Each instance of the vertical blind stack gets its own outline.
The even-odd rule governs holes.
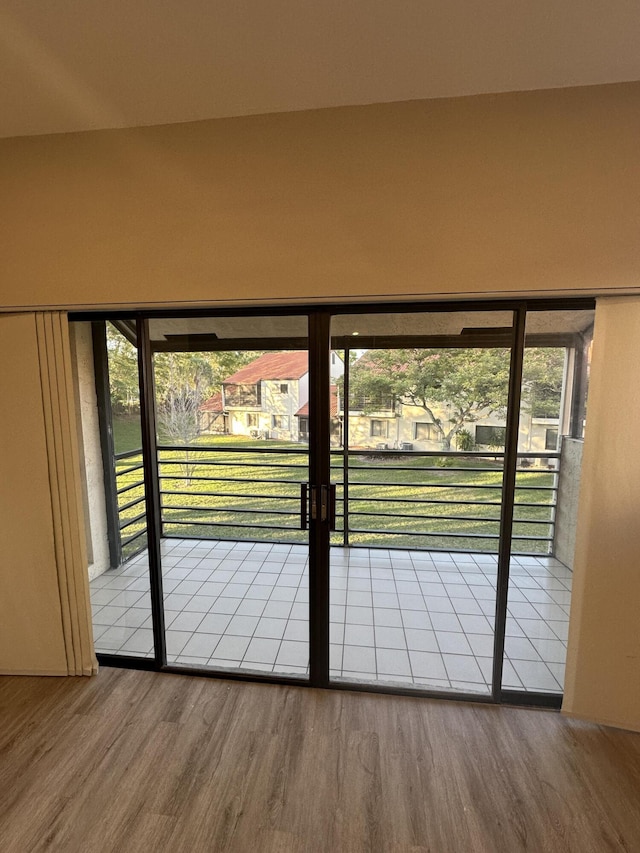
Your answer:
[[[35,315],[37,345],[50,486],[55,558],[64,643],[69,675],[90,675],[98,671],[93,646],[85,538],[80,475],[80,466],[68,322],[66,314],[61,312],[39,312]]]

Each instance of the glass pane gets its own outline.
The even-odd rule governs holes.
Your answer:
[[[158,456],[162,513],[163,584],[168,662],[227,670],[257,671],[307,677],[309,658],[308,617],[308,533],[301,525],[301,485],[308,482],[309,398],[306,317],[227,317],[154,321],[152,328],[157,419]]]
[[[137,348],[114,324],[106,323],[107,362],[110,394],[110,416],[114,454],[110,460],[115,479],[117,515],[110,523],[112,538],[116,540],[116,547],[112,549],[112,566],[104,566],[104,571],[93,578],[90,584],[96,652],[149,658],[154,656],[146,533],[146,502],[143,475]],[[129,337],[135,339],[128,327]]]
[[[542,311],[528,313],[519,423],[518,456],[503,678],[503,689],[557,693],[563,690],[578,495],[586,399],[586,384],[593,323],[593,311]]]
[[[511,312],[463,312],[342,315],[333,318],[332,339],[345,370],[336,379],[335,428],[332,432],[332,480],[337,485],[339,523],[331,548],[331,677],[339,680],[411,685],[428,689],[486,694],[491,686],[498,541],[504,455],[504,439],[512,318]]]

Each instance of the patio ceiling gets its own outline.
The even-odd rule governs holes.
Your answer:
[[[403,311],[400,306],[397,313],[370,313],[335,315],[332,320],[332,335],[338,337],[350,335],[367,337],[376,336],[409,336],[460,335],[465,329],[504,329],[512,324],[512,313],[508,311],[491,311],[427,312]],[[150,340],[157,342],[169,342],[191,336],[209,336],[218,339],[262,339],[305,338],[307,334],[307,319],[303,316],[240,316],[226,317],[159,318],[150,320]],[[594,310],[560,310],[556,311],[530,311],[527,318],[527,332],[533,334],[577,334],[593,326]]]

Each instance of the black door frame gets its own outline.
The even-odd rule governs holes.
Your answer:
[[[236,680],[298,685],[485,703],[502,703],[560,708],[563,695],[539,692],[504,690],[501,685],[503,666],[515,488],[521,383],[527,311],[594,310],[594,298],[470,301],[358,303],[305,306],[263,306],[162,310],[88,311],[69,313],[70,321],[125,321],[132,332],[135,327],[138,356],[151,598],[155,653],[153,658],[128,657],[98,653],[98,660],[105,665],[179,673],[187,673]],[[425,313],[492,311],[513,311],[510,348],[511,353],[502,495],[494,635],[493,687],[490,694],[467,693],[370,683],[335,682],[329,679],[329,524],[319,519],[309,520],[309,586],[310,672],[309,679],[249,672],[213,670],[167,663],[162,586],[160,508],[155,423],[155,395],[152,358],[154,349],[149,336],[149,319],[230,316],[307,315],[309,320],[309,484],[318,488],[330,484],[330,379],[329,354],[332,344],[330,332],[331,320],[335,315],[408,311]],[[203,347],[200,338],[192,348]],[[296,341],[297,348],[304,348],[303,341]]]

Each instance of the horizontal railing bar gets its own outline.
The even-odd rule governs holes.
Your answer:
[[[177,475],[159,474],[159,479],[176,480],[187,480],[210,481],[229,482],[256,483],[255,478],[216,477],[215,478],[199,475]],[[259,482],[282,485],[301,485],[306,480],[283,480],[267,478],[261,478]]]
[[[117,461],[131,457],[143,453],[142,448],[134,450],[121,452],[122,453],[117,453],[113,455],[113,460]]]
[[[399,450],[355,449],[349,448],[349,457],[359,456],[384,455],[405,455],[409,457],[427,456],[436,457],[481,458],[502,458],[506,455],[504,451],[471,451],[467,452],[438,450],[433,451]],[[530,458],[535,459],[558,458],[562,455],[558,451],[538,452],[523,452],[516,453],[517,458]],[[343,455],[343,449],[333,449],[329,452],[333,455]]]
[[[464,472],[469,474],[484,473],[490,473],[501,474],[502,469],[490,468],[485,467],[481,468],[447,467],[432,466],[428,467],[404,466],[384,465],[383,471],[418,472],[437,472],[443,474],[454,472]],[[349,465],[349,473],[375,470],[380,470],[374,466],[354,465]],[[546,470],[540,473],[549,474]]]
[[[257,509],[246,509],[235,507],[206,507],[194,506],[190,507],[184,506],[175,506],[162,504],[163,515],[165,510],[172,510],[200,512],[225,513],[261,514],[272,515],[300,516],[300,512],[295,510],[289,511],[285,510],[267,509],[263,510]]]
[[[255,468],[308,469],[308,465],[295,463],[279,464],[266,462],[262,463],[244,462],[239,462],[234,464],[224,461],[215,461],[191,459],[185,459],[171,460],[159,459],[158,464],[162,466],[171,465],[187,465],[195,467],[200,466],[213,466]]]
[[[412,536],[429,537],[437,537],[446,539],[450,538],[498,540],[499,535],[489,534],[444,532],[402,531],[373,530],[350,528],[349,532],[353,533],[373,535],[390,535],[410,537]],[[553,541],[553,537],[513,535],[511,540],[536,541],[544,541],[549,542]]]
[[[145,484],[143,479],[132,484],[123,487],[117,490],[115,494],[119,495]]]
[[[477,517],[461,516],[439,515],[431,515],[414,514],[403,516],[406,521],[424,520],[435,521],[457,521],[464,522],[469,521],[486,522],[499,524],[500,518]],[[355,511],[350,512],[351,517],[395,518],[399,517],[397,513]]]
[[[483,518],[482,516],[468,515],[406,515],[402,517],[406,521],[429,521],[433,522],[444,521],[458,521],[461,523],[469,521],[481,521],[485,523],[496,524],[500,524],[500,518]],[[397,513],[389,512],[353,512],[349,514],[351,518],[398,518]],[[513,518],[513,524],[543,524],[547,527],[553,527],[555,522],[548,518],[541,521],[537,519],[527,518]],[[444,533],[441,535],[445,536],[448,534]],[[348,530],[353,530],[352,526]]]
[[[414,545],[409,549],[423,554],[451,554],[466,554],[497,557],[497,550],[488,550],[482,551],[459,548],[453,549],[449,547],[444,548],[436,547],[418,547]],[[235,537],[226,538],[202,537],[202,535],[191,535],[185,532],[180,534],[166,533],[163,538],[172,539],[190,538],[195,540],[204,539],[214,542],[232,542],[237,541]],[[353,542],[350,546],[338,545],[331,545],[332,549],[338,549],[342,550],[346,547],[350,550],[356,551],[362,549],[381,551],[390,549],[390,545],[373,543],[362,545]],[[518,551],[513,555],[540,558],[547,558],[549,554],[531,551]],[[277,544],[274,540],[254,537],[246,537],[242,542],[265,544]],[[284,544],[293,544],[306,545],[307,543],[298,541]],[[404,546],[395,546],[405,550]]]
[[[305,455],[309,452],[305,445],[301,445],[298,447],[289,448],[259,447],[251,447],[244,448],[236,447],[212,446],[202,445],[157,445],[158,452],[166,451],[167,452],[192,451],[215,453],[219,452],[224,453],[251,454],[274,454],[278,455],[287,454],[301,454]]]
[[[121,545],[123,549],[129,544],[141,536],[146,534],[147,530],[146,525],[142,530],[121,542]]]
[[[292,527],[272,525],[254,524],[231,523],[200,521],[192,521],[170,520],[165,523],[184,526],[192,525],[212,527],[242,528],[247,529],[260,529],[277,530],[294,532],[299,531],[305,533],[300,527]]]
[[[141,469],[144,467],[142,462],[138,464],[122,470],[116,470],[115,474],[116,478],[117,478]]]
[[[146,517],[146,512],[144,512],[131,519],[120,523],[119,526],[120,531],[121,531],[130,526],[138,522]]]
[[[350,495],[349,499],[350,503],[354,502],[377,503],[410,503],[444,505],[465,505],[488,506],[501,506],[501,501],[478,501],[468,500],[416,498],[386,497],[379,498],[373,497],[358,497]],[[539,503],[517,502],[515,506],[531,508],[543,507],[546,508],[552,508],[557,505],[554,503]]]
[[[305,445],[288,448],[264,447],[245,447],[198,445],[158,445],[156,450],[168,452],[193,451],[209,453],[266,454],[308,454],[308,450]],[[472,451],[464,452],[458,451],[436,450],[429,451],[392,449],[388,450],[379,450],[374,448],[364,449],[350,449],[348,451],[350,457],[358,456],[401,455],[409,457],[447,457],[470,458],[504,458],[504,451]],[[517,458],[546,459],[558,459],[562,456],[559,451],[531,452],[517,452]],[[137,450],[115,455],[117,460],[143,451]],[[331,455],[342,456],[344,452],[342,448],[330,450]]]
[[[222,493],[219,492],[189,491],[160,490],[160,495],[188,496],[193,497],[233,497],[263,500],[291,500],[300,501],[300,496],[298,493],[294,495],[265,495],[228,492]],[[342,501],[342,498],[337,499]]]
[[[409,515],[404,517],[408,521],[420,520],[441,521],[441,520],[465,522],[469,521],[478,522],[500,523],[500,518],[477,517],[444,515]],[[384,518],[388,517],[397,518],[397,513],[369,512],[354,511],[350,513],[350,517],[379,517]],[[541,520],[537,519],[520,519],[514,518],[512,523],[533,524],[543,524],[551,527],[555,522],[550,519]]]
[[[496,540],[500,537],[496,534],[491,534],[440,532],[412,531],[376,530],[353,528],[350,527],[349,532],[354,533],[374,535],[416,536],[425,537],[452,538],[486,539],[491,540]]]
[[[374,482],[358,483],[350,480],[349,485],[350,488],[359,487],[369,487],[373,486],[377,487],[396,488],[434,488],[498,490],[502,488],[502,483],[498,483],[494,485],[488,484],[477,484],[471,483],[467,484],[453,483],[392,483]],[[523,490],[550,491],[557,491],[558,486],[540,486],[520,485],[516,484],[516,489]]]
[[[496,506],[501,506],[501,501],[464,500],[427,498],[377,497],[364,497],[350,496],[350,502],[373,503],[388,503],[451,505]],[[299,500],[299,495],[267,495],[225,492],[172,490],[161,490],[160,495],[168,495],[198,497],[234,497],[263,500]],[[530,508],[554,508],[557,504],[551,501],[542,503],[528,502],[516,502],[514,506]],[[340,502],[344,502],[344,498],[338,495],[336,499]],[[256,482],[252,480],[239,480],[236,482]],[[297,481],[292,481],[290,485],[298,485]],[[274,481],[282,485],[284,481]],[[554,491],[550,487],[547,491]],[[168,479],[179,479],[177,478],[164,478]],[[290,484],[285,481],[285,485]]]
[[[512,541],[529,541],[536,542],[540,541],[549,542],[554,542],[553,537],[533,536],[529,536],[520,534],[518,535],[512,535]],[[547,554],[542,556],[551,556]]]
[[[118,506],[118,513],[121,513],[134,506],[146,500],[146,494],[136,498],[121,506]]]
[[[349,466],[349,473],[375,471],[379,470],[411,473],[415,472],[419,473],[436,472],[441,474],[456,473],[478,474],[479,473],[494,473],[498,475],[502,474],[503,469],[487,468],[443,467],[389,466],[385,466],[381,469],[375,467],[355,466]],[[515,474],[522,474],[540,476],[553,476],[557,470],[522,468],[517,468]],[[338,471],[343,469],[340,466],[334,466],[333,470]]]

